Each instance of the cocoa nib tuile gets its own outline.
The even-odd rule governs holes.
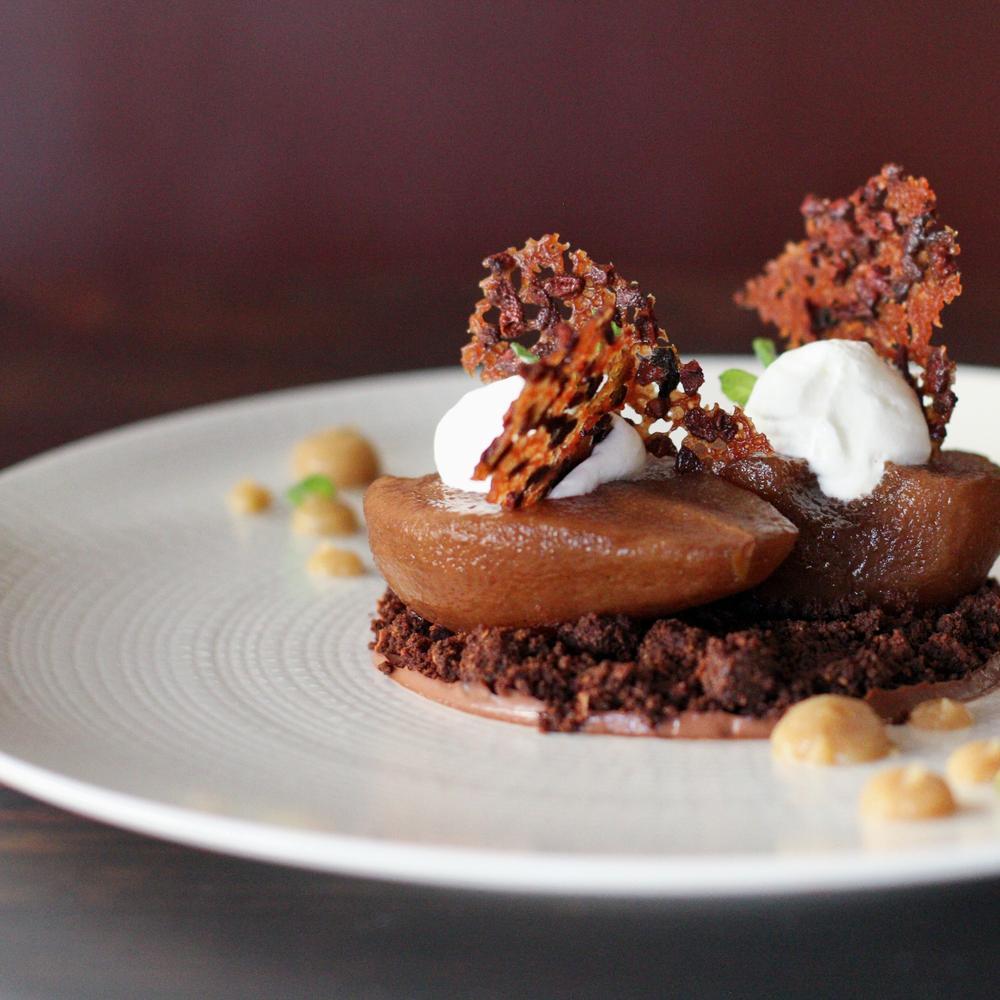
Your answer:
[[[757,310],[762,320],[774,324],[791,348],[816,339],[833,338],[863,340],[906,373],[910,361],[922,369],[922,377],[910,381],[921,398],[932,440],[942,442],[954,404],[954,367],[944,346],[930,345],[944,307],[961,293],[957,233],[937,220],[936,196],[925,179],[906,175],[898,165],[888,165],[848,197],[832,200],[808,196],[801,206],[807,239],[787,246],[783,254],[767,264],[762,275],[748,281],[736,298],[740,304]]]
[[[619,274],[613,264],[597,264],[582,250],[572,250],[554,234],[490,256],[483,262],[490,274],[480,283],[484,294],[469,321],[470,341],[462,351],[463,366],[489,381],[520,373],[527,383],[505,416],[502,434],[486,449],[475,471],[476,478],[492,480],[488,499],[512,510],[541,500],[566,473],[591,453],[598,428],[608,415],[629,406],[637,416],[637,430],[647,440],[656,421],[663,420],[670,431],[684,426],[686,415],[703,409],[699,393],[705,377],[696,361],[681,362],[676,348],[657,323],[653,299]],[[733,424],[719,420],[716,407],[696,426],[703,436],[701,445],[712,446],[712,457],[701,456],[708,467],[732,458],[770,451],[765,438],[755,432],[746,417],[735,416]],[[525,365],[512,345],[526,344],[537,360]],[[719,431],[715,438],[703,438],[713,427]],[[658,442],[653,447],[665,452],[667,446]]]

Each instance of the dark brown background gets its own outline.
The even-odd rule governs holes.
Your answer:
[[[998,362],[993,319],[1000,302],[996,4],[550,3],[126,3],[22,1],[3,5],[0,71],[0,331],[5,347],[0,417],[17,438],[0,452],[8,461],[48,444],[132,418],[222,396],[367,372],[455,362],[485,254],[553,228],[654,290],[669,329],[686,352],[743,348],[756,326],[729,302],[733,288],[799,231],[798,206],[804,193],[845,194],[891,158],[931,178],[945,219],[961,232],[966,293],[947,313],[947,338],[959,360]]]
[[[996,4],[410,3],[0,1],[0,465],[88,432],[190,404],[297,383],[456,361],[484,254],[554,228],[657,292],[664,321],[686,352],[743,348],[756,325],[728,302],[734,286],[798,232],[797,207],[804,193],[844,194],[892,158],[933,180],[945,219],[961,232],[966,293],[947,313],[947,339],[959,360],[1000,363],[994,321],[999,302]],[[895,893],[720,904],[543,901],[377,885],[202,854],[88,822],[0,788],[0,992],[5,997],[504,996],[987,996],[995,992],[1000,882]]]

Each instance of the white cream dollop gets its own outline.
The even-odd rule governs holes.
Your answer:
[[[471,476],[484,451],[503,431],[503,417],[524,386],[523,377],[513,376],[467,392],[439,421],[434,435],[434,459],[439,476],[446,485],[466,491],[486,494],[490,486],[489,480],[473,480]],[[637,475],[646,463],[646,451],[640,435],[626,420],[614,414],[610,433],[592,449],[590,456],[570,471],[548,495],[552,500],[590,493],[603,483]]]
[[[932,444],[918,398],[901,374],[878,356],[867,343],[841,340],[816,341],[783,353],[758,377],[745,411],[780,454],[805,460],[817,477],[820,488],[827,495],[846,502],[869,495],[881,481],[886,461],[906,466],[927,462]]]

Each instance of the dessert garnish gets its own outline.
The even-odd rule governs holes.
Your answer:
[[[984,739],[967,742],[955,749],[949,756],[946,766],[948,776],[953,782],[964,785],[986,783],[1000,777],[1000,739]]]
[[[831,694],[820,694],[807,698],[791,707],[784,715],[771,734],[772,755],[780,761],[832,766],[869,761],[887,756],[892,747],[884,722],[868,703],[860,699]]]
[[[974,722],[973,716],[965,705],[951,698],[938,698],[920,702],[910,713],[908,721],[910,725],[920,729],[936,731],[950,731],[971,727]]]
[[[466,393],[439,421],[434,438],[434,463],[444,484],[464,491],[486,494],[490,491],[491,481],[472,478],[483,454],[503,432],[505,415],[524,389],[526,380],[516,375],[490,383]],[[551,488],[547,495],[552,499],[583,495],[597,488],[602,483],[631,478],[641,473],[648,459],[645,443],[633,424],[618,414],[605,414],[607,425],[595,438],[590,452]]]
[[[286,497],[293,506],[300,506],[309,496],[319,496],[332,499],[336,494],[336,488],[328,476],[320,473],[315,473],[300,480],[286,491]]]
[[[941,776],[918,764],[910,764],[881,771],[870,779],[862,790],[859,806],[862,817],[867,820],[880,821],[909,821],[935,819],[953,814],[958,807],[949,787]]]
[[[352,508],[337,496],[336,486],[326,474],[314,473],[301,480],[286,491],[286,497],[293,506],[292,519],[292,529],[294,533],[304,535],[347,535],[355,533],[359,527],[357,517]]]
[[[314,576],[325,577],[350,577],[363,575],[365,571],[364,565],[358,555],[353,551],[336,547],[329,543],[323,543],[316,549],[307,562],[307,571]]]
[[[703,408],[698,391],[705,377],[696,361],[681,363],[678,351],[655,319],[655,299],[622,277],[612,264],[598,265],[582,250],[572,250],[554,233],[486,258],[484,265],[491,273],[480,283],[484,294],[470,318],[471,341],[462,351],[463,366],[488,382],[519,374],[526,382],[504,417],[502,432],[484,452],[473,477],[491,481],[488,499],[510,510],[539,502],[610,430],[610,416],[628,405],[636,416],[636,426],[652,452],[675,453],[670,439],[650,430],[656,421],[665,420],[667,432],[682,427],[689,432],[678,467],[686,468],[769,449],[739,411],[730,415],[719,407]],[[520,341],[534,337],[530,347]]]
[[[339,426],[325,429],[303,438],[295,444],[292,454],[292,467],[296,480],[303,480],[314,474],[326,476],[336,487],[345,488],[366,486],[379,475],[380,465],[378,456],[371,442],[353,426]]]
[[[790,557],[756,593],[757,600],[790,613],[815,613],[852,594],[877,604],[908,599],[923,607],[948,604],[969,593],[987,577],[1000,541],[995,518],[987,513],[1000,502],[1000,474],[985,457],[939,450],[956,399],[951,389],[954,368],[943,346],[929,345],[943,306],[961,291],[954,232],[936,220],[936,198],[925,180],[904,176],[898,167],[888,167],[848,198],[836,200],[805,199],[807,241],[792,245],[736,298],[776,324],[788,347],[753,384],[745,410],[757,429],[767,435],[777,454],[729,464],[716,471],[768,499],[798,526],[801,535]],[[924,367],[919,379],[910,376],[910,364]]]
[[[366,484],[377,475],[378,460],[373,447],[354,427],[338,427],[319,432],[297,442],[292,453],[292,466],[299,478],[284,494],[291,508],[290,526],[293,534],[312,536],[345,536],[355,534],[360,527],[357,515],[352,507],[338,496],[338,487]],[[324,543],[315,550],[306,563],[307,572],[316,576],[356,576],[365,573],[364,565],[356,553]],[[235,514],[261,514],[273,506],[274,497],[269,489],[252,479],[243,479],[227,495],[227,503]]]
[[[352,507],[337,498],[316,493],[305,496],[294,508],[292,514],[292,529],[295,534],[316,536],[333,535],[341,536],[354,534],[359,528],[358,519]]]
[[[912,382],[923,400],[931,438],[937,444],[943,441],[956,398],[952,390],[954,367],[943,345],[930,345],[944,306],[959,295],[962,287],[957,261],[960,250],[955,231],[937,221],[936,197],[926,179],[905,175],[899,166],[890,164],[847,197],[832,200],[809,195],[802,204],[807,239],[787,245],[784,253],[766,265],[764,273],[748,282],[736,301],[757,310],[762,320],[774,324],[789,347],[828,338],[866,341],[882,357],[892,362],[908,380],[910,363],[921,368],[921,376]]]
[[[807,240],[788,249],[740,297],[778,327],[782,349],[763,336],[753,344],[763,374],[728,371],[724,382],[734,410],[703,404],[701,366],[682,358],[656,320],[653,297],[553,234],[489,257],[462,364],[487,384],[468,393],[440,420],[435,440],[436,476],[377,479],[364,498],[371,550],[389,585],[373,624],[377,665],[400,683],[451,706],[553,730],[673,736],[764,736],[793,705],[785,731],[807,730],[810,756],[848,759],[856,752],[850,726],[882,746],[878,718],[899,723],[928,699],[969,700],[1000,686],[1000,586],[987,578],[1000,548],[1000,470],[985,457],[940,449],[954,401],[946,348],[929,343],[942,309],[960,290],[954,233],[936,220],[934,196],[927,184],[889,166],[846,200],[806,200]]]
[[[720,374],[720,385],[723,392],[731,401],[744,408],[757,382],[757,376],[743,369],[727,369]],[[758,337],[752,340],[752,349],[757,359],[765,369],[776,360],[777,354],[774,341],[769,338]]]
[[[271,507],[273,499],[269,490],[255,480],[247,478],[239,481],[231,490],[227,496],[227,503],[231,511],[238,514],[253,515],[263,513]]]
[[[816,477],[822,494],[848,503],[870,495],[882,479],[888,462],[901,466],[918,466],[927,462],[933,448],[917,393],[896,368],[882,360],[866,342],[840,340],[815,341],[783,353],[758,378],[745,405],[746,416],[762,431],[780,456],[804,460]]]

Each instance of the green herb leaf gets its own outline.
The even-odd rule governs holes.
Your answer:
[[[777,355],[775,343],[772,339],[759,337],[753,339],[752,344],[753,351],[758,361],[766,368],[776,360]]]
[[[331,498],[335,497],[336,489],[330,478],[322,474],[314,474],[305,478],[287,490],[286,497],[294,506],[299,506],[308,496],[315,495]]]
[[[539,360],[538,356],[521,345],[513,341],[510,346],[513,353],[522,363],[529,364],[533,364]]]
[[[621,337],[623,331],[621,326],[616,322],[612,321],[611,325],[615,340]]]
[[[741,369],[729,369],[720,374],[720,382],[723,393],[732,401],[743,408],[746,404],[758,378],[754,375]]]

